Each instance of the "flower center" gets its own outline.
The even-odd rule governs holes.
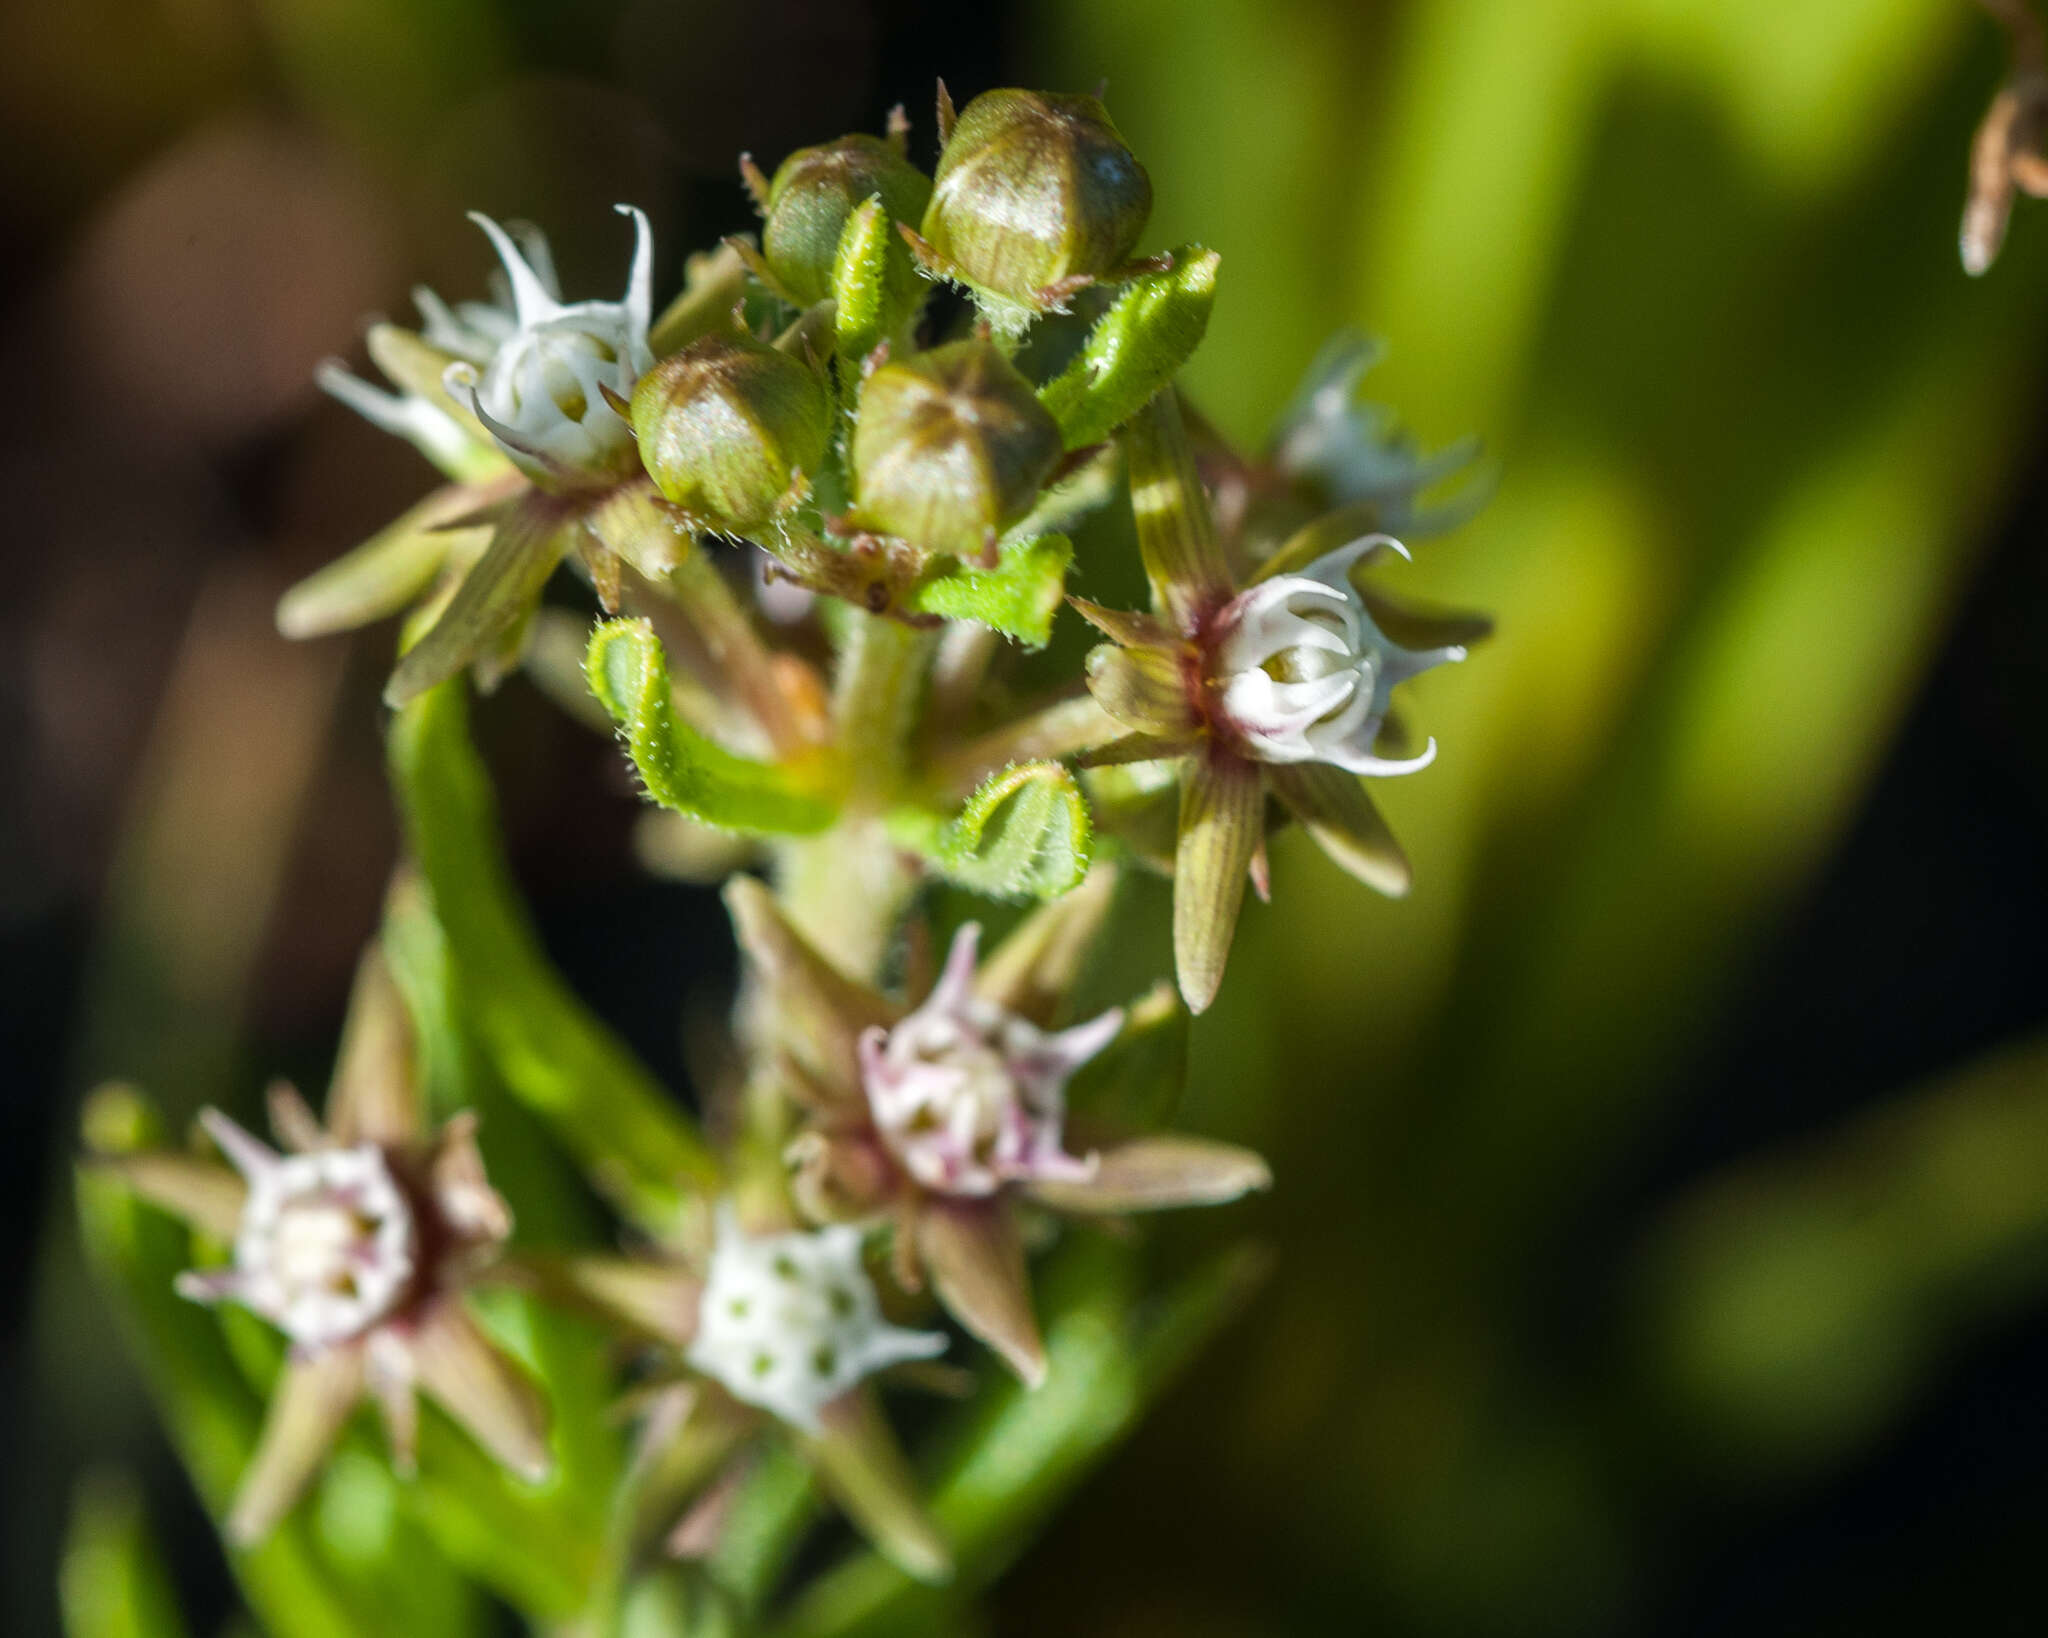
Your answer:
[[[325,1345],[352,1337],[389,1315],[409,1289],[418,1263],[415,1216],[379,1148],[368,1146],[289,1156],[252,1182],[234,1253],[245,1302],[302,1344]]]
[[[700,1304],[696,1334],[686,1355],[689,1364],[720,1382],[736,1397],[802,1427],[815,1426],[820,1409],[871,1372],[898,1361],[934,1355],[946,1347],[943,1335],[901,1329],[883,1319],[872,1284],[861,1263],[859,1233],[849,1227],[754,1237],[742,1232],[729,1207],[721,1210],[717,1240]]]

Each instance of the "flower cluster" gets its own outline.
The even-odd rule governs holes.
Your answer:
[[[1397,716],[1415,677],[1465,656],[1487,622],[1414,608],[1361,576],[1408,560],[1391,530],[1445,523],[1418,496],[1471,455],[1427,460],[1354,390],[1370,353],[1347,343],[1320,364],[1264,459],[1236,456],[1183,401],[1174,379],[1206,328],[1220,259],[1195,244],[1141,257],[1153,185],[1097,98],[998,89],[956,111],[941,86],[934,171],[914,163],[907,119],[741,170],[764,229],[690,259],[682,292],[655,312],[653,227],[641,212],[621,299],[565,301],[543,237],[476,217],[501,265],[494,300],[453,305],[420,291],[421,328],[373,327],[368,348],[393,391],[323,366],[327,391],[422,451],[449,480],[408,515],[286,596],[279,625],[302,638],[405,614],[390,684],[394,776],[449,974],[439,1056],[459,1091],[471,1039],[619,1211],[627,1246],[507,1247],[511,1212],[486,1181],[469,1113],[427,1130],[415,1023],[376,950],[367,957],[324,1128],[291,1093],[272,1100],[281,1153],[211,1110],[202,1125],[234,1170],[183,1152],[130,1153],[105,1165],[227,1248],[176,1287],[199,1302],[240,1304],[284,1333],[291,1354],[230,1529],[254,1540],[292,1504],[361,1393],[381,1405],[402,1465],[412,1460],[417,1387],[527,1479],[548,1466],[539,1389],[471,1314],[472,1288],[593,1314],[630,1347],[636,1431],[608,1553],[717,1557],[731,1500],[777,1442],[902,1569],[937,1580],[951,1561],[883,1414],[882,1385],[958,1386],[972,1347],[948,1347],[949,1319],[1033,1389],[1057,1369],[1031,1267],[1039,1248],[1110,1218],[1239,1200],[1272,1181],[1250,1148],[1158,1129],[1184,1062],[1170,1047],[1217,995],[1246,883],[1268,892],[1267,833],[1291,816],[1355,877],[1398,895],[1409,869],[1363,783],[1429,767]],[[613,725],[663,831],[649,853],[722,885],[745,968],[724,1081],[706,1089],[718,1145],[632,1071],[553,980],[509,905],[460,716],[464,672],[485,690],[518,665],[580,717]],[[1132,871],[1172,874],[1176,986],[1084,999]],[[1023,697],[1008,652],[1044,648],[1068,605],[1106,637],[1049,696]],[[1125,496],[1151,600],[1136,611],[1069,596],[1069,571],[1087,553],[1090,585],[1116,585],[1115,532],[1093,523]],[[935,885],[1032,907],[998,939],[927,890]],[[601,614],[592,630],[546,595],[559,566],[579,572]],[[761,569],[809,597],[765,609]]]

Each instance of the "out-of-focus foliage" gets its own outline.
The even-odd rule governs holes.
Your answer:
[[[1220,296],[1188,385],[1222,430],[1255,446],[1329,332],[1353,324],[1391,342],[1368,386],[1436,446],[1478,430],[1501,477],[1491,505],[1403,576],[1402,589],[1502,613],[1487,659],[1415,683],[1444,754],[1383,798],[1416,866],[1413,895],[1393,904],[1347,882],[1298,836],[1275,842],[1276,907],[1249,910],[1219,1005],[1193,1027],[1190,1125],[1259,1145],[1282,1183],[1261,1216],[1278,1256],[1248,1327],[994,1594],[1013,1631],[1586,1633],[1617,1629],[1712,1549],[1697,1521],[1753,1508],[1867,1450],[1976,1331],[2037,1304],[2048,1281],[2048,1079],[2027,1047],[1643,1208],[1640,1237],[1571,1275],[1590,1202],[1624,1192],[1749,961],[1839,836],[1947,624],[2024,447],[2048,318],[2048,225],[2022,212],[1994,274],[1966,282],[1952,248],[1970,128],[1999,72],[1996,34],[1961,0],[1054,0],[1015,7],[1016,79],[1108,88],[1117,123],[1161,185],[1147,250],[1200,238],[1221,255]],[[606,141],[641,132],[631,98],[581,85],[663,31],[697,30],[721,52],[773,53],[700,7],[570,6],[553,23],[490,1],[20,6],[0,24],[7,186],[43,220],[61,220],[161,140],[261,88],[298,119],[283,172],[357,227],[358,277],[301,292],[339,327],[404,265],[392,242],[454,194],[540,216],[570,183],[518,144],[528,109]],[[80,1064],[147,1068],[179,1116],[237,1073],[260,931],[314,777],[301,765],[336,688],[332,657],[219,638],[232,587],[199,607],[112,878]],[[381,1466],[344,1455],[309,1510],[243,1571],[252,1606],[277,1632],[476,1631],[483,1618],[445,1563],[491,1561],[494,1521],[397,1498]],[[80,1202],[92,1250],[130,1271],[143,1324],[179,1332],[180,1369],[152,1382],[201,1487],[224,1493],[255,1429],[254,1374],[165,1284],[180,1255],[163,1224],[88,1188]],[[79,1501],[64,1591],[74,1634],[176,1631],[129,1502],[92,1489]],[[75,1266],[51,1251],[38,1305],[42,1383],[75,1423],[125,1399]],[[1130,1398],[1165,1374],[1204,1312],[1202,1273],[1122,1338],[1082,1302],[1051,1314],[1048,1337]],[[860,1560],[787,1615],[791,1630],[954,1631],[962,1608]],[[1005,1393],[969,1412],[1081,1459],[1124,1425],[1060,1425],[1062,1402]],[[804,1500],[790,1475],[764,1467],[728,1552],[779,1561]],[[1022,1549],[975,1533],[984,1474],[957,1465],[934,1476],[973,1585]],[[491,1113],[495,1173],[549,1162],[504,1099]],[[438,931],[394,913],[386,941],[430,990]],[[1613,1299],[1567,1344],[1557,1315],[1574,1277],[1609,1283]],[[405,1565],[403,1609],[361,1605],[364,1560]],[[1105,996],[1166,968],[1162,942],[1134,937]],[[1097,596],[1107,542],[1076,532],[1077,586]],[[276,414],[291,394],[221,366],[221,379]],[[561,77],[504,88],[523,51]],[[595,235],[610,201],[575,196],[575,220]],[[191,869],[190,836],[236,838]],[[451,1079],[476,1043],[438,1043]]]

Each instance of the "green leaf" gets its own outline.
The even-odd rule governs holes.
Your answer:
[[[628,1217],[659,1234],[673,1228],[693,1193],[718,1187],[718,1163],[670,1094],[578,999],[549,964],[514,889],[497,826],[487,774],[467,735],[467,699],[459,685],[444,685],[408,705],[392,721],[387,753],[410,848],[424,877],[456,967],[464,1009],[479,1042],[509,1089],[548,1122],[595,1183]]]
[[[997,566],[989,570],[955,557],[943,557],[925,571],[904,597],[906,611],[973,621],[990,627],[1033,648],[1043,647],[1050,637],[1052,622],[1063,598],[1066,573],[1074,552],[1069,538],[1057,533],[1004,543]]]
[[[812,834],[829,827],[836,814],[835,804],[799,786],[786,769],[736,756],[679,720],[673,709],[670,680],[663,648],[647,620],[617,619],[600,624],[591,634],[584,667],[592,690],[612,717],[650,798],[662,806],[718,828],[752,834]]]
[[[1219,254],[1190,245],[1175,252],[1171,269],[1132,280],[1094,326],[1081,350],[1064,371],[1039,389],[1040,400],[1059,423],[1066,448],[1073,450],[1105,440],[1169,382],[1202,341],[1213,305]]]
[[[186,1628],[134,1482],[126,1473],[88,1473],[74,1486],[71,1517],[58,1572],[65,1638],[183,1638]]]
[[[1053,899],[1077,886],[1087,872],[1093,843],[1089,808],[1071,772],[1055,762],[1015,764],[985,780],[951,821],[916,809],[898,810],[890,819],[890,836],[900,844],[924,855],[939,872],[960,885],[992,897]]]

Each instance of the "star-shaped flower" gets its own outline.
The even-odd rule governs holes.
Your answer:
[[[1139,541],[1154,593],[1151,613],[1119,612],[1074,599],[1080,612],[1113,640],[1090,654],[1087,681],[1097,703],[1131,732],[1080,758],[1095,765],[1178,759],[1182,775],[1175,862],[1175,954],[1181,990],[1192,1011],[1204,1010],[1218,993],[1247,878],[1266,894],[1266,805],[1269,794],[1291,812],[1342,867],[1383,892],[1405,893],[1410,867],[1358,778],[1410,773],[1430,764],[1436,742],[1412,757],[1385,750],[1394,687],[1421,671],[1465,657],[1466,645],[1491,629],[1483,617],[1421,614],[1359,583],[1356,570],[1406,550],[1384,533],[1335,544],[1326,526],[1309,525],[1241,587],[1229,570],[1172,393],[1168,388],[1123,433]]]
[[[751,975],[762,987],[776,1034],[764,1043],[789,1093],[809,1108],[805,1129],[791,1149],[800,1204],[820,1221],[891,1222],[897,1277],[913,1289],[926,1277],[947,1309],[1034,1387],[1044,1379],[1046,1362],[1031,1302],[1017,1207],[1026,1203],[1068,1214],[1107,1214],[1225,1202],[1270,1183],[1261,1158],[1236,1146],[1168,1133],[1131,1138],[1077,1154],[1066,1147],[1064,1087],[1075,1068],[1109,1049],[1126,1020],[1121,1008],[1062,1031],[1049,1030],[1110,899],[1114,877],[1102,870],[1064,898],[1035,912],[977,969],[977,929],[963,928],[931,996],[909,1011],[840,972],[788,921],[762,883],[739,877],[725,891]]]
[[[365,1393],[379,1404],[400,1468],[411,1467],[417,1428],[416,1392],[425,1391],[510,1470],[535,1481],[549,1471],[546,1409],[538,1390],[472,1317],[463,1290],[496,1256],[511,1227],[509,1209],[487,1183],[469,1115],[428,1132],[417,1095],[411,1033],[401,999],[374,949],[361,963],[324,1126],[293,1088],[281,1082],[271,1091],[271,1119],[283,1148],[273,1149],[217,1110],[205,1110],[201,1122],[234,1169],[185,1153],[159,1152],[106,1161],[141,1194],[233,1248],[230,1263],[181,1275],[177,1290],[199,1302],[237,1302],[276,1326],[291,1343],[259,1443],[226,1522],[230,1538],[245,1545],[261,1539],[301,1495]]]
[[[708,1243],[686,1243],[666,1257],[585,1257],[525,1263],[542,1290],[587,1309],[656,1350],[655,1367],[635,1398],[642,1409],[632,1483],[636,1537],[664,1533],[670,1553],[702,1557],[719,1539],[724,1506],[760,1439],[777,1430],[790,1440],[854,1523],[907,1573],[935,1582],[950,1574],[950,1553],[918,1500],[914,1481],[874,1391],[876,1375],[934,1359],[948,1344],[943,1333],[906,1329],[887,1320],[862,1258],[862,1234],[849,1225],[799,1229],[768,1201],[752,1200],[744,1211],[730,1196],[718,1202]]]

